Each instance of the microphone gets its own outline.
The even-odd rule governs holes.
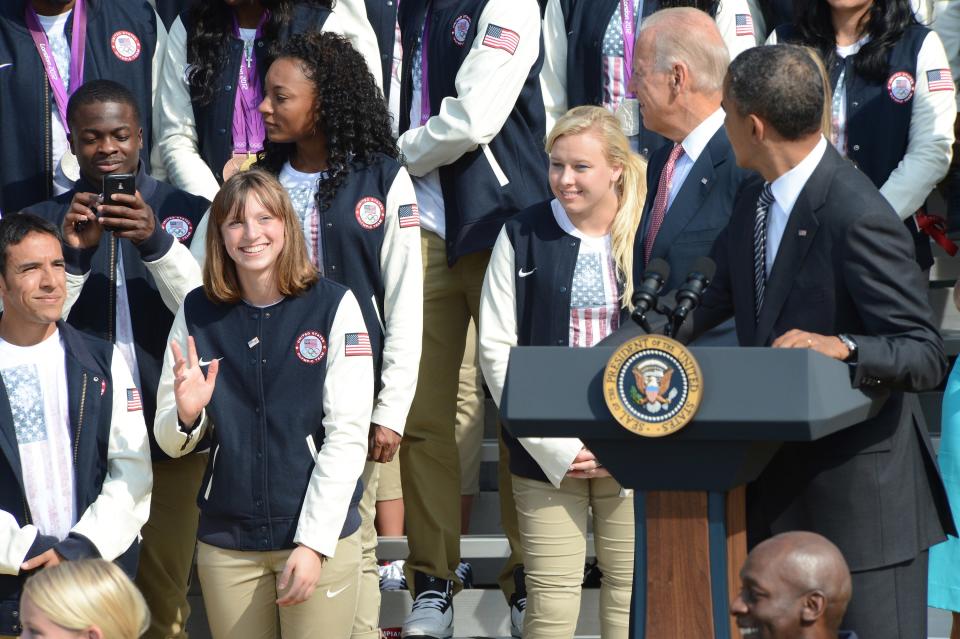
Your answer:
[[[632,300],[634,307],[631,317],[634,321],[642,326],[646,324],[645,315],[649,310],[657,308],[657,301],[661,290],[670,273],[670,264],[661,258],[651,260],[642,276],[642,282],[636,287]]]
[[[677,305],[672,313],[673,333],[677,331],[690,312],[699,306],[702,296],[715,274],[716,268],[715,262],[708,257],[700,257],[695,261],[692,269],[683,285],[679,288],[676,294]]]

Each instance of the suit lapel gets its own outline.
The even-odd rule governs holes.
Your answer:
[[[651,210],[655,199],[659,181],[669,153],[669,148],[664,148],[657,151],[651,158],[647,168],[647,190],[645,202],[642,214],[639,232],[635,246],[639,245],[642,247],[649,228],[650,218],[649,214]],[[643,251],[639,250],[639,255],[641,262],[643,259]]]
[[[765,290],[764,304],[757,322],[757,327],[753,342],[756,345],[764,345],[775,336],[771,335],[773,327],[792,288],[793,281],[813,243],[819,224],[816,213],[824,204],[827,190],[835,170],[836,162],[841,160],[829,143],[824,156],[802,190],[789,217]]]
[[[725,141],[725,132],[722,126],[714,135],[691,168],[673,202],[667,210],[653,246],[651,257],[664,256],[669,248],[698,212],[704,200],[714,185],[717,168],[727,161],[727,153],[717,153],[717,145]]]

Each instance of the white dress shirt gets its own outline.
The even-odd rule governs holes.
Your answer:
[[[692,131],[686,137],[681,144],[684,152],[677,161],[675,167],[667,204],[668,211],[693,166],[709,142],[719,129],[723,126],[725,115],[723,108],[719,108],[705,119]]]
[[[767,220],[766,249],[766,273],[769,277],[786,227],[791,213],[800,194],[809,179],[821,160],[826,150],[827,140],[821,135],[819,142],[801,162],[772,182],[771,189],[775,200],[769,210]]]

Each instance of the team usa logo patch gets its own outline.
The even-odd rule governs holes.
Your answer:
[[[127,412],[133,412],[142,410],[142,403],[139,391],[135,387],[126,389],[127,407]]]
[[[926,76],[929,92],[939,91],[947,91],[954,90],[955,87],[950,68],[944,68],[942,69],[927,70]]]
[[[402,205],[398,208],[398,218],[400,228],[419,227],[420,219],[418,205],[415,203]]]
[[[372,351],[370,339],[368,333],[347,333],[345,336],[345,356],[372,356]]]
[[[384,205],[379,199],[372,197],[365,197],[358,201],[355,211],[356,218],[359,224],[364,228],[368,230],[372,230],[378,228],[383,223],[385,216],[385,209]]]
[[[492,48],[504,50],[513,56],[518,46],[520,41],[519,34],[509,29],[492,24],[487,27],[486,32],[482,41],[482,45]]]
[[[325,356],[327,349],[326,339],[319,333],[315,331],[307,331],[300,335],[296,341],[295,350],[298,358],[305,363],[310,364],[316,364]]]
[[[471,18],[467,15],[461,15],[454,21],[451,35],[454,42],[458,46],[463,47],[466,41],[468,32],[471,25]]]
[[[190,220],[181,216],[171,216],[164,219],[161,223],[163,230],[181,242],[183,242],[190,238],[193,232],[193,226]]]
[[[909,72],[900,71],[891,75],[887,82],[887,87],[888,93],[891,99],[899,104],[903,104],[909,101],[913,97],[915,90],[915,81],[913,76]]]
[[[136,35],[129,31],[121,30],[114,33],[111,38],[111,48],[116,57],[125,62],[132,62],[139,58],[142,49],[141,44]]]
[[[605,401],[615,420],[630,431],[645,437],[662,437],[678,431],[692,420],[698,409],[702,395],[702,376],[699,366],[690,351],[673,339],[657,335],[645,335],[626,342],[615,351],[608,362],[603,375],[603,391]]]

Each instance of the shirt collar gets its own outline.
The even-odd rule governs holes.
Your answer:
[[[696,162],[707,145],[723,124],[725,116],[725,113],[722,108],[718,108],[687,135],[681,144],[684,150],[684,154],[689,157],[691,161]]]
[[[826,139],[821,135],[817,144],[800,163],[776,179],[771,184],[771,190],[776,202],[783,211],[789,216],[802,190],[821,160],[826,150]]]

